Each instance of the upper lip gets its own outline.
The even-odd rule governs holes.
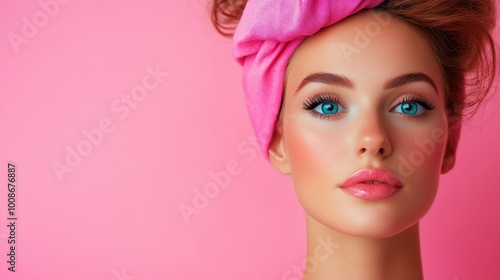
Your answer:
[[[403,187],[401,182],[394,173],[388,170],[381,168],[376,169],[362,169],[354,173],[341,184],[340,187],[347,188],[357,184],[362,184],[368,182],[378,182],[378,183],[390,185],[394,187]]]

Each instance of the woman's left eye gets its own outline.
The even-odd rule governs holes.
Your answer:
[[[406,99],[404,100],[394,107],[393,111],[397,113],[399,113],[409,117],[415,117],[422,116],[428,111],[432,111],[435,107],[431,102],[423,98],[417,98],[415,99]]]
[[[404,114],[409,115],[418,115],[423,113],[425,111],[424,110],[423,106],[413,101],[409,101],[411,102],[403,102],[395,107],[395,112]]]

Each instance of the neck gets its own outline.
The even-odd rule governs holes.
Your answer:
[[[336,279],[379,280],[405,279],[412,280],[423,280],[420,251],[418,223],[413,226],[394,236],[385,238],[371,238],[351,236],[328,228],[307,216],[307,229],[308,233],[307,250],[307,258],[304,279],[311,280],[327,279],[332,280]]]

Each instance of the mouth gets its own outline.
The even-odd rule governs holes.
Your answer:
[[[404,187],[395,174],[388,170],[384,169],[362,169],[351,175],[345,182],[340,185],[340,188],[348,194],[363,200],[373,201],[386,199],[391,197]]]

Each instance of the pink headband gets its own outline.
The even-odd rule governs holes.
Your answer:
[[[233,42],[233,56],[243,67],[243,86],[247,104],[248,113],[261,151],[269,162],[268,150],[281,104],[286,66],[289,60],[302,41],[306,37],[318,32],[321,28],[329,26],[365,8],[372,8],[380,4],[383,0],[281,0],[248,0],[240,21],[235,31]]]

